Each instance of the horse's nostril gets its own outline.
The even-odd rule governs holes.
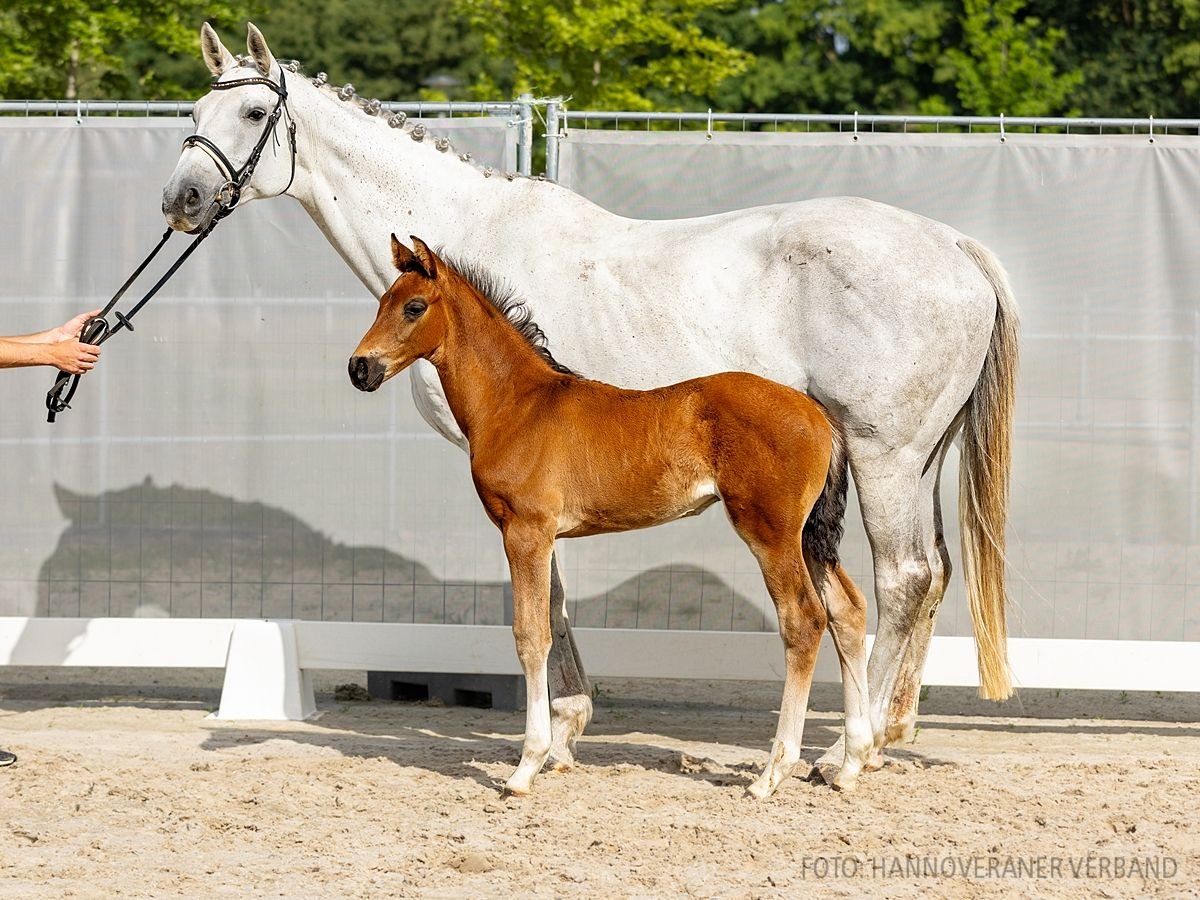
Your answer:
[[[362,388],[366,383],[368,366],[367,361],[364,357],[354,357],[350,359],[349,368],[349,372],[352,383],[356,386]]]
[[[190,213],[195,211],[200,206],[200,195],[198,190],[194,187],[187,187],[184,198],[186,211]]]

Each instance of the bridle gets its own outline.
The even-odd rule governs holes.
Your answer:
[[[225,153],[210,139],[202,135],[192,133],[182,141],[183,150],[194,146],[204,151],[215,163],[226,181],[218,189],[209,207],[218,209],[205,226],[192,232],[196,237],[144,296],[126,313],[114,310],[115,305],[175,232],[169,226],[156,245],[97,315],[87,320],[80,331],[79,341],[99,346],[123,329],[135,331],[131,321],[214,229],[218,222],[230,214],[240,201],[242,192],[252,177],[268,140],[274,137],[278,147],[276,128],[282,116],[286,115],[290,157],[290,175],[288,183],[278,195],[285,194],[293,184],[296,166],[296,123],[287,106],[288,95],[284,71],[281,66],[278,84],[267,77],[256,76],[222,82],[214,78],[211,90],[227,90],[248,85],[264,85],[277,94],[277,101],[256,144],[242,167],[235,169]],[[58,414],[69,407],[82,375],[60,372],[46,397],[47,421],[53,424]],[[111,327],[105,318],[111,312],[118,323]]]
[[[211,139],[199,134],[191,134],[183,140],[182,149],[194,146],[204,151],[213,161],[227,180],[218,190],[217,198],[222,204],[215,218],[222,218],[233,211],[240,199],[242,190],[250,180],[268,140],[274,136],[277,145],[276,126],[283,114],[287,113],[288,123],[287,131],[290,145],[291,163],[289,182],[279,194],[285,194],[294,182],[296,157],[295,122],[287,108],[287,92],[284,72],[281,66],[279,84],[266,77],[257,76],[223,82],[213,79],[211,90],[227,90],[248,85],[262,85],[271,89],[278,98],[261,135],[244,165],[236,170],[224,152]],[[228,191],[228,201],[222,198]]]

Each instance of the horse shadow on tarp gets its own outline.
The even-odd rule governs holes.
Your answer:
[[[286,618],[326,621],[365,621],[502,625],[511,623],[511,587],[506,581],[442,580],[421,562],[382,547],[349,545],[334,541],[287,510],[254,501],[241,501],[206,489],[156,485],[148,476],[142,483],[93,495],[77,493],[55,484],[56,501],[69,524],[39,572],[36,615],[54,617],[136,616]],[[774,629],[773,618],[715,573],[691,564],[653,567],[589,596],[570,596],[569,611],[575,626],[670,628],[757,631]]]

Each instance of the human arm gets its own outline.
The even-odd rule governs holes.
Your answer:
[[[0,341],[25,344],[38,344],[67,341],[72,340],[78,337],[85,322],[100,312],[99,308],[91,311],[79,314],[60,326],[39,332],[23,335],[0,337]]]
[[[99,346],[81,343],[78,336],[86,320],[100,311],[94,310],[76,316],[61,326],[38,333],[8,337],[0,337],[0,368],[48,365],[72,374],[81,374],[93,368],[101,352]]]
[[[64,341],[32,343],[0,338],[0,368],[9,368],[44,365],[52,366],[70,374],[82,374],[93,368],[101,352],[100,346],[84,344],[74,339]]]

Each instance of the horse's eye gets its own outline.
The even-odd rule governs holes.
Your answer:
[[[256,108],[250,111],[247,115],[248,118],[255,122],[261,121],[265,117],[266,113],[264,109]]]
[[[425,311],[427,307],[427,303],[421,299],[414,299],[405,304],[404,311],[405,317],[411,320],[419,318]]]

